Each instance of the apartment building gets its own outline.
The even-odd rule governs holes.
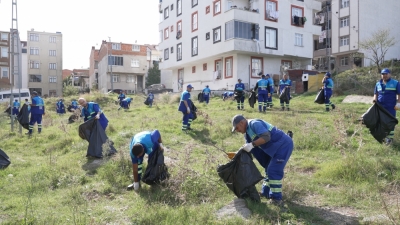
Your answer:
[[[11,42],[10,38],[10,32],[2,31],[0,31],[0,83],[0,89],[6,89],[4,90],[10,89],[11,82],[10,71],[11,62],[9,53],[11,44],[9,43]]]
[[[314,36],[314,65],[319,69],[324,70],[328,69],[328,61],[330,57],[330,66],[332,71],[341,72],[355,67],[368,66],[372,64],[368,57],[371,57],[370,53],[364,50],[360,49],[358,43],[369,38],[372,33],[380,29],[389,29],[391,32],[391,36],[396,38],[400,36],[400,30],[396,25],[400,18],[400,14],[397,12],[400,7],[400,1],[396,0],[387,0],[380,2],[369,0],[333,0],[329,1],[321,0],[322,4],[321,12],[316,12],[313,23],[321,26],[321,30],[319,35]],[[395,46],[391,47],[386,54],[385,60],[389,60],[395,58],[400,58],[400,42],[397,42]]]
[[[51,33],[34,31],[35,30],[28,31],[27,51],[29,51],[28,58],[28,86],[31,91],[37,91],[39,95],[46,97],[49,96],[62,96],[62,43],[62,36],[61,32]]]
[[[179,92],[190,82],[196,90],[201,90],[208,84],[212,90],[233,90],[238,78],[241,78],[247,89],[254,87],[259,77],[258,72],[273,75],[278,78],[289,69],[311,69],[313,54],[313,37],[320,34],[320,26],[313,24],[312,20],[314,13],[321,10],[321,3],[314,0],[206,0],[199,1],[195,0],[185,1],[179,0],[162,0],[159,7],[161,21],[159,25],[160,39],[159,49],[163,52],[163,58],[160,64],[162,83],[171,84],[167,87]]]

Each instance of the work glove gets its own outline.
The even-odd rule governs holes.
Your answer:
[[[160,149],[162,152],[164,149],[164,147],[162,143],[159,143]]]
[[[400,110],[400,103],[397,103],[394,108],[396,110]]]
[[[98,113],[95,117],[95,119],[99,119],[100,117],[100,115]]]
[[[248,152],[250,152],[254,147],[252,143],[247,143],[243,145],[242,148],[243,149]]]
[[[268,93],[268,97],[271,97],[271,93]]]
[[[136,191],[138,191],[140,186],[139,182],[134,182],[133,184],[135,192]]]
[[[187,107],[187,113],[190,114],[190,109],[191,108]]]

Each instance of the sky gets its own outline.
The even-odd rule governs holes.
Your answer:
[[[21,41],[27,41],[27,31],[33,29],[42,32],[61,32],[63,36],[63,69],[74,69],[89,68],[90,52],[93,45],[97,50],[103,41],[111,38],[111,42],[133,43],[142,44],[158,44],[159,40],[159,36],[158,27],[160,15],[158,11],[158,6],[159,0],[17,0],[17,19],[20,36]],[[13,0],[0,0],[0,31],[10,31],[12,23],[12,4]]]

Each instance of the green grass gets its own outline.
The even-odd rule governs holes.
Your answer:
[[[325,112],[324,106],[313,103],[314,93],[296,96],[291,100],[291,112],[280,112],[278,99],[274,98],[275,107],[264,115],[246,105],[245,111],[237,111],[235,102],[212,98],[209,105],[194,102],[200,111],[197,119],[191,124],[194,131],[187,134],[181,132],[181,113],[176,110],[180,96],[161,94],[151,109],[145,106],[143,96],[134,96],[130,111],[117,110],[116,95],[103,95],[96,93],[85,97],[99,103],[110,122],[107,133],[119,152],[112,157],[96,160],[86,158],[87,142],[78,137],[78,127],[81,121],[68,125],[68,115],[58,116],[55,112],[55,99],[47,99],[42,134],[37,134],[35,125],[33,137],[29,139],[15,129],[11,132],[8,118],[4,113],[0,117],[0,146],[10,157],[12,164],[6,169],[0,171],[0,224],[279,224],[333,224],[328,215],[335,214],[323,208],[350,208],[357,212],[359,222],[364,217],[390,213],[398,215],[397,207],[392,205],[386,210],[382,203],[390,205],[390,200],[398,199],[398,193],[400,160],[398,139],[389,147],[377,143],[366,128],[356,120],[370,107],[366,104],[342,104],[343,96],[331,98],[338,108],[333,112]],[[286,167],[283,188],[286,210],[268,205],[266,198],[260,203],[247,202],[253,215],[247,220],[236,217],[218,219],[215,215],[216,211],[236,198],[220,180],[216,172],[218,165],[229,162],[223,151],[237,151],[243,143],[243,135],[231,133],[231,117],[241,112],[248,118],[262,118],[284,131],[293,130],[295,149]],[[136,133],[151,129],[160,129],[165,146],[169,149],[165,154],[169,159],[168,165],[171,177],[168,183],[162,186],[151,187],[144,184],[140,192],[127,191],[125,187],[132,182],[132,169],[128,148],[131,137]],[[264,169],[255,161],[262,174]],[[73,97],[65,99],[67,104]],[[396,128],[396,137],[400,134]]]

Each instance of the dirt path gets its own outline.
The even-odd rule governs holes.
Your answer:
[[[369,96],[353,95],[349,95],[345,97],[345,99],[341,102],[344,103],[359,103],[372,104],[373,96]]]

